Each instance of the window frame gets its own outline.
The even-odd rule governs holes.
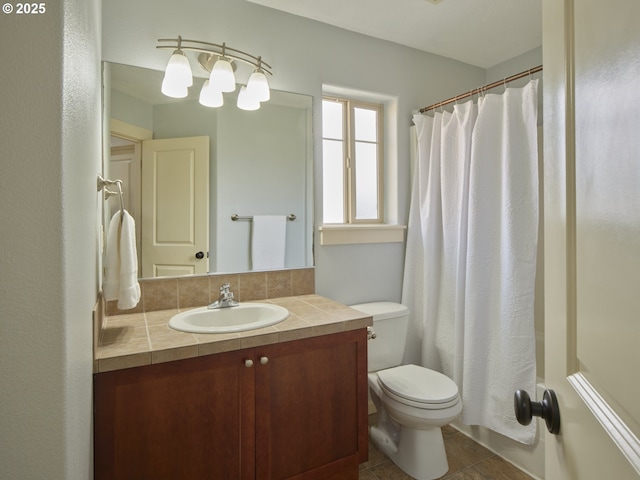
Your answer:
[[[323,94],[322,101],[337,102],[343,104],[343,157],[342,161],[343,169],[343,223],[330,223],[336,225],[375,225],[384,223],[384,104],[363,101],[350,98]],[[355,127],[355,108],[375,111],[377,115],[376,136],[376,142],[366,142],[376,144],[376,170],[377,178],[376,187],[377,209],[376,218],[356,219],[356,204],[357,192],[356,187],[357,171],[355,154],[356,150]],[[321,135],[323,141],[330,138],[324,136],[324,130]]]

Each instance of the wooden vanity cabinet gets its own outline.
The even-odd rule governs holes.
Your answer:
[[[94,460],[95,480],[156,479],[237,479],[254,478],[245,471],[253,466],[251,422],[253,422],[254,369],[244,367],[243,351],[96,374],[94,378]]]
[[[94,379],[95,399],[95,480],[252,479],[341,480],[358,479],[358,464],[367,460],[367,388],[366,329],[340,333],[167,363],[96,374]]]

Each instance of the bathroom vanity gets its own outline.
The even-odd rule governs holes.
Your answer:
[[[103,341],[97,353],[97,372],[95,376],[95,479],[321,479],[358,479],[358,465],[367,459],[367,326],[372,323],[370,317],[319,296],[311,295],[295,301],[293,296],[285,301],[292,315],[278,326],[248,332],[219,336],[168,332],[180,346],[178,352],[209,352],[217,341],[225,342],[224,352],[198,355],[171,361],[159,354],[160,363],[154,363],[153,338],[149,336],[149,364],[100,372],[100,363],[115,351]],[[146,323],[145,313],[112,323],[122,339],[128,336],[122,330],[140,328],[140,315]],[[107,320],[103,338],[109,338]],[[198,348],[184,344],[192,339]],[[156,319],[162,314],[154,311]]]

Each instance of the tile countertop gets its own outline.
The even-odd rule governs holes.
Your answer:
[[[168,325],[169,319],[182,310],[167,310],[105,317],[94,362],[94,373],[104,372],[195,357],[346,331],[373,325],[372,317],[335,301],[314,294],[263,300],[259,303],[273,303],[289,309],[290,316],[285,320],[273,326],[244,332],[217,334],[195,334],[182,332],[171,329]]]

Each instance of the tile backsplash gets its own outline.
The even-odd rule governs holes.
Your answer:
[[[315,268],[298,269],[243,273],[233,274],[214,274],[195,276],[140,279],[141,299],[139,303],[134,309],[126,310],[118,310],[116,301],[109,301],[106,305],[106,314],[110,316],[115,315],[204,306],[218,299],[220,285],[229,282],[236,301],[252,301],[291,296],[304,295],[315,293]]]

